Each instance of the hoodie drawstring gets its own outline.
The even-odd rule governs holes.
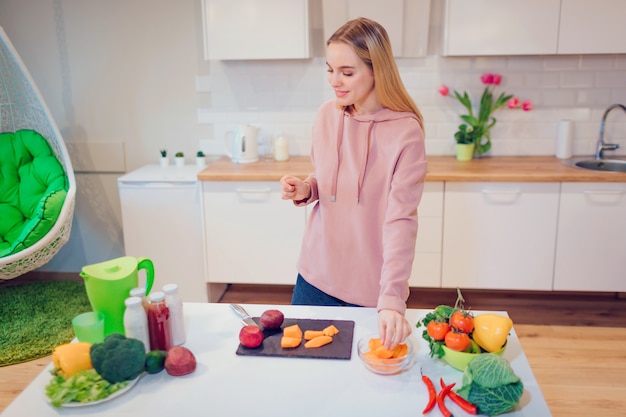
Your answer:
[[[371,144],[371,138],[373,129],[375,124],[374,120],[370,120],[368,124],[367,137],[367,142],[363,151],[357,184],[357,192],[356,203],[360,203],[360,196],[363,184],[364,178],[369,156],[369,151]],[[335,170],[334,169],[331,185],[330,201],[335,203],[336,199],[339,165],[340,155],[343,138],[344,118],[348,116],[342,112],[337,135],[337,146]]]
[[[367,134],[367,142],[365,147],[358,179],[357,190],[357,194],[356,203],[358,204],[360,200],[360,195],[364,178],[366,168],[368,160],[369,154],[369,147],[370,149],[372,131],[374,126],[374,122],[372,119],[369,123]]]
[[[343,138],[344,119],[347,115],[343,112],[341,112],[340,115],[339,127],[338,128],[337,137],[336,162],[331,184],[331,188],[330,201],[335,203],[336,199],[337,187],[339,164],[341,147]]]

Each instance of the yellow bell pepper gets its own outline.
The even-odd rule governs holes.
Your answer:
[[[495,314],[486,313],[475,316],[474,321],[473,339],[477,344],[488,352],[492,353],[501,349],[505,343],[509,333],[512,328],[513,324],[512,320],[508,317]]]
[[[60,369],[60,373],[66,377],[68,377],[79,371],[91,369],[93,368],[90,354],[91,343],[81,342],[70,343],[57,346],[53,351],[52,356],[53,364],[55,368]]]

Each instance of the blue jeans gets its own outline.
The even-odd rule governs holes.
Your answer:
[[[291,305],[305,305],[328,306],[340,306],[361,307],[361,306],[349,303],[327,294],[310,284],[298,273],[297,281],[293,291]]]

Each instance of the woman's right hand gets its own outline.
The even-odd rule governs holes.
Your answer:
[[[294,201],[304,200],[310,197],[311,193],[311,189],[309,184],[298,178],[291,176],[287,175],[282,177],[280,181],[282,190],[281,198],[285,200],[296,200]]]

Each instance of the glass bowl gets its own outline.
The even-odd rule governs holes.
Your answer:
[[[378,339],[378,335],[371,334],[361,338],[358,342],[357,347],[358,355],[365,368],[376,374],[383,375],[394,375],[402,372],[410,368],[413,363],[413,344],[408,338],[403,342],[407,347],[406,351],[401,356],[389,358],[380,358],[371,350],[370,343],[371,339]]]

